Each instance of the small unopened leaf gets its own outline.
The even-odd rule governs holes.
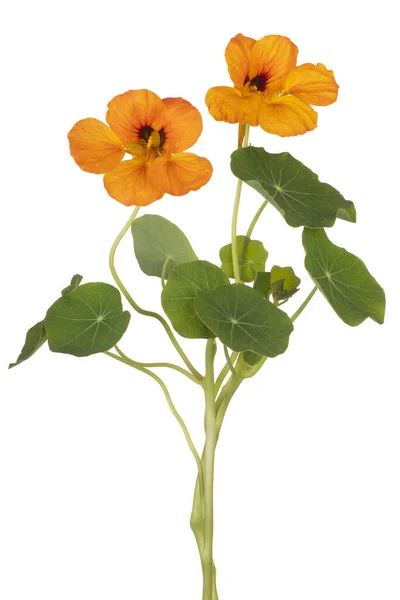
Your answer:
[[[234,285],[219,288],[213,291],[199,293],[194,304],[195,309],[199,317],[225,345],[237,352],[251,351],[264,356],[274,357],[284,352],[288,346],[289,336],[293,329],[293,325],[288,315],[267,301],[260,292],[242,284],[232,284]]]
[[[75,290],[80,284],[83,278],[80,274],[75,274],[72,278],[70,284],[61,291],[61,295],[63,296]]]
[[[273,266],[271,270],[270,289],[275,300],[281,301],[289,299],[292,296],[298,291],[298,287],[301,281],[295,274],[291,267],[285,267]]]
[[[237,251],[240,274],[241,281],[250,282],[254,280],[257,272],[264,272],[266,261],[268,257],[268,253],[261,241],[252,240],[245,236],[237,236]],[[234,273],[232,255],[232,245],[227,243],[220,251],[221,268],[230,278],[234,278]]]
[[[44,344],[47,339],[46,328],[45,330],[44,321],[40,321],[28,330],[23,348],[15,363],[11,363],[8,368],[12,368],[20,364],[29,358]]]
[[[81,357],[109,350],[121,339],[129,324],[130,314],[122,309],[120,292],[114,286],[104,283],[88,283],[80,286],[70,293],[58,299],[48,310],[45,319],[45,324],[50,350]]]
[[[148,275],[167,278],[170,272],[179,264],[197,260],[197,257],[184,233],[174,224],[168,220],[158,215],[145,215],[133,221],[132,228],[132,234],[134,242],[134,251],[140,267],[143,272]]]
[[[213,290],[221,286],[229,285],[228,276],[218,267],[206,261],[195,261],[179,265],[171,272],[161,296],[163,309],[169,318],[175,330],[184,337],[191,338],[210,338],[215,337],[214,333],[199,319],[194,309],[194,302],[199,292],[206,290]]]
[[[336,217],[352,222],[356,222],[356,213],[354,205],[351,201],[347,201],[335,188],[319,181],[318,176],[303,164],[288,153],[272,154],[268,153],[262,148],[250,147],[237,149],[231,156],[231,168],[234,175],[256,190],[280,212],[288,224],[293,227],[306,226],[312,228],[330,227],[335,224]]]
[[[364,263],[357,257],[346,250],[333,244],[328,238],[324,230],[314,230],[305,228],[303,234],[303,244],[306,251],[305,266],[310,275],[319,289],[331,305],[340,318],[347,324],[351,326],[357,326],[369,317],[381,325],[384,321],[385,307],[385,293],[381,287],[368,271]]]

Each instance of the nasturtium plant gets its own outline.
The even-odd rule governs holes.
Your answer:
[[[202,570],[203,600],[219,600],[213,552],[214,503],[214,462],[219,436],[230,402],[246,380],[256,376],[267,363],[287,350],[296,322],[319,290],[343,322],[354,327],[369,317],[380,324],[384,321],[385,293],[359,258],[331,242],[323,228],[332,228],[338,219],[356,223],[355,205],[288,152],[275,154],[250,145],[250,128],[260,126],[265,132],[283,137],[304,135],[317,127],[317,108],[335,103],[339,89],[333,72],[321,63],[297,63],[298,47],[286,36],[267,35],[257,40],[238,33],[228,44],[225,53],[231,86],[210,87],[204,100],[213,119],[237,125],[237,148],[226,148],[231,156],[231,171],[237,179],[230,223],[220,222],[221,233],[230,227],[231,238],[220,250],[221,267],[202,259],[196,254],[185,234],[171,221],[154,213],[152,205],[167,195],[180,197],[206,186],[214,170],[209,160],[188,150],[195,145],[203,130],[202,114],[189,101],[176,96],[177,89],[171,89],[171,97],[162,98],[148,89],[133,89],[117,95],[109,102],[105,122],[89,117],[76,122],[68,134],[71,156],[83,171],[103,175],[103,184],[109,196],[125,207],[135,207],[110,248],[109,267],[115,286],[103,282],[81,284],[82,277],[76,274],[42,319],[29,329],[21,353],[11,367],[22,364],[47,342],[50,351],[84,357],[99,353],[153,379],[158,384],[185,437],[195,462],[197,475],[190,523],[197,543]],[[178,364],[164,360],[148,363],[131,357],[118,346],[130,322],[130,315],[123,303],[140,315],[158,321],[179,359]],[[253,239],[254,228],[270,203],[292,228],[304,227],[302,240],[305,251],[305,273],[295,273],[291,266],[267,266],[268,250],[282,265],[282,244],[272,249],[260,230],[259,239]],[[121,240],[131,230],[136,259],[143,274],[158,278],[163,314],[140,307],[116,270],[115,257]],[[204,394],[204,446],[198,449],[161,376],[154,371],[160,368],[172,370]],[[200,208],[193,193],[180,207],[191,230],[198,227],[195,210],[206,211],[211,220],[214,203],[230,206],[224,189],[209,199],[202,195]],[[237,232],[243,182],[249,186],[249,203],[263,199],[247,229]],[[204,366],[194,365],[179,337],[191,339],[190,343],[204,350]],[[204,243],[212,247],[208,228],[202,231]],[[155,359],[161,347],[155,336],[153,343]],[[175,592],[166,590],[166,597],[173,597]],[[211,249],[215,254],[222,241]],[[222,129],[218,144],[224,143]],[[134,67],[131,81],[136,85]]]

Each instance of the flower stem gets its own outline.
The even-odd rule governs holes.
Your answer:
[[[201,381],[203,379],[200,373],[195,368],[190,361],[175,337],[170,327],[167,322],[162,316],[155,312],[142,309],[134,300],[122,282],[116,271],[115,264],[115,254],[119,244],[131,226],[139,211],[140,207],[136,207],[125,225],[116,238],[111,248],[109,256],[109,267],[114,280],[129,303],[135,311],[142,315],[151,317],[157,319],[163,326],[171,342],[187,367],[196,378]]]
[[[233,269],[235,281],[236,283],[240,283],[241,279],[237,252],[237,224],[239,209],[242,186],[242,180],[238,179],[233,211],[231,231],[232,257]],[[248,146],[249,138],[249,133],[250,129],[249,125],[245,125],[245,129],[243,145],[244,148]]]

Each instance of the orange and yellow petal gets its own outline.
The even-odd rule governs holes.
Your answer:
[[[107,122],[115,133],[122,139],[124,143],[133,142],[138,141],[140,132],[143,127],[148,126],[157,131],[161,129],[165,124],[165,116],[166,110],[161,98],[149,90],[144,89],[140,90],[130,90],[113,98],[108,105],[108,111],[106,117]]]
[[[197,190],[208,182],[212,174],[213,169],[211,163],[205,158],[200,157],[194,154],[185,152],[171,156],[165,155],[158,158],[150,165],[150,173],[159,187],[164,192],[176,196],[184,195],[191,191]]]
[[[238,87],[242,87],[249,73],[249,68],[250,52],[256,41],[252,38],[247,37],[240,34],[238,34],[231,39],[226,48],[225,52],[225,56],[228,67],[229,74],[234,84]]]
[[[115,168],[124,156],[125,152],[121,141],[107,125],[96,119],[92,118],[86,118],[76,123],[68,134],[71,155],[79,167],[84,171],[97,174],[102,174]]]
[[[279,96],[271,103],[264,102],[260,108],[258,116],[260,126],[267,132],[272,134],[276,134],[283,137],[300,135],[314,129],[317,125],[318,114],[311,107],[296,97],[292,96]]]
[[[167,110],[166,115],[166,120],[164,128],[165,140],[163,147],[168,153],[179,153],[189,148],[196,143],[203,129],[202,118],[199,111],[189,102],[181,98],[164,98],[163,103]]]
[[[140,157],[121,162],[116,168],[104,175],[104,186],[110,196],[126,206],[146,206],[161,198],[165,194],[160,189],[149,172],[149,167],[145,157]]]
[[[237,123],[246,124],[254,126],[258,125],[257,115],[262,100],[260,93],[223,86],[208,89],[205,101],[211,115],[218,121],[224,121],[230,123]]]
[[[332,70],[328,70],[323,64],[319,63],[315,65],[307,63],[297,67],[290,71],[286,78],[283,86],[286,93],[294,95],[304,102],[317,106],[325,106],[331,104],[336,101],[339,87],[335,80],[334,74]]]
[[[298,49],[296,45],[292,43],[290,39],[284,36],[274,35],[270,35],[262,38],[255,43],[251,50],[250,58],[249,81],[260,75],[265,75],[267,86],[270,87],[274,84],[278,85],[291,69],[295,67],[298,53]]]

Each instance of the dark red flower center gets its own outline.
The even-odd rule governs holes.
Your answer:
[[[267,84],[267,74],[262,74],[258,75],[251,80],[250,83],[250,87],[256,87],[257,90],[261,92],[265,91]]]
[[[147,125],[141,128],[139,132],[139,138],[143,140],[147,143],[149,140],[153,131],[155,131],[151,126]],[[160,141],[159,145],[160,149],[162,147],[165,140],[165,134],[163,128],[162,128],[156,133],[158,133],[160,137]]]

